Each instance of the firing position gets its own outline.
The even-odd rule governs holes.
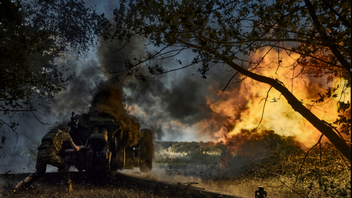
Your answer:
[[[38,149],[37,159],[36,166],[36,172],[31,174],[22,181],[16,186],[15,192],[29,187],[34,181],[42,177],[45,173],[47,164],[53,165],[58,168],[59,172],[63,175],[64,179],[69,191],[72,191],[72,185],[71,180],[69,176],[69,170],[68,172],[69,167],[60,156],[65,150],[64,145],[66,143],[68,143],[74,151],[78,151],[85,146],[77,146],[73,141],[70,135],[69,135],[67,126],[62,125],[57,128],[51,130],[42,138],[42,142]]]

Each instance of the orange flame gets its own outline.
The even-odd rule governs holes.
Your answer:
[[[305,118],[298,113],[294,111],[287,101],[278,91],[271,89],[266,102],[265,99],[270,86],[247,78],[245,81],[241,83],[240,88],[222,93],[218,90],[214,91],[217,96],[216,100],[208,99],[208,104],[214,113],[225,115],[234,121],[234,127],[227,135],[228,138],[240,133],[241,129],[246,129],[250,130],[259,127],[258,129],[271,130],[280,135],[289,136],[295,136],[298,141],[308,146],[315,144],[321,133],[314,128]],[[278,55],[277,51],[272,50],[263,60],[259,66],[253,72],[279,80],[308,108],[321,119],[331,123],[338,117],[337,107],[336,103],[339,98],[332,98],[318,104],[314,101],[319,98],[319,93],[323,95],[328,87],[335,87],[342,79],[336,79],[330,83],[324,78],[311,77],[303,74],[299,75],[303,68],[294,62],[300,55],[289,55],[280,53],[279,59],[282,61],[278,62]],[[268,49],[256,53],[252,57],[253,60],[259,60],[264,56]],[[218,135],[225,132],[223,128],[217,132]],[[350,89],[345,94],[350,98]],[[240,104],[245,105],[240,108]]]

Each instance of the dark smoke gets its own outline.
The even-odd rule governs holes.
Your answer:
[[[212,115],[212,111],[207,104],[207,97],[211,97],[209,86],[216,90],[219,86],[218,82],[226,83],[226,77],[224,81],[224,75],[219,75],[219,73],[224,73],[224,69],[220,66],[216,67],[211,71],[208,79],[202,79],[197,72],[197,66],[176,72],[162,75],[152,78],[147,78],[147,81],[138,80],[125,74],[119,75],[115,79],[117,72],[125,70],[125,59],[131,60],[135,57],[145,57],[145,52],[144,45],[145,40],[139,38],[135,38],[129,43],[127,47],[121,48],[124,43],[115,41],[113,42],[100,40],[98,51],[98,57],[102,71],[109,71],[112,73],[105,73],[105,76],[116,81],[122,88],[124,92],[123,97],[125,106],[127,105],[138,106],[139,111],[143,112],[143,115],[133,114],[137,117],[142,128],[150,128],[153,132],[155,139],[160,140],[167,134],[173,139],[191,135],[186,133],[182,128],[177,128],[170,126],[170,121],[176,121],[180,123],[185,127],[191,127],[205,119],[211,119]],[[155,64],[161,65],[166,70],[177,67],[176,63],[172,61],[155,61]],[[206,131],[203,138],[207,136],[211,137],[212,129],[219,130],[217,126],[210,126],[209,131]],[[151,75],[142,69],[139,70],[146,76]],[[228,71],[228,80],[232,73]],[[187,54],[184,59],[188,59]]]
[[[210,116],[210,111],[206,108],[206,97],[202,97],[202,88],[199,82],[192,79],[186,78],[182,79],[180,83],[176,83],[172,84],[170,88],[166,87],[161,78],[160,82],[158,79],[145,82],[130,82],[123,87],[130,89],[132,93],[131,96],[127,97],[128,101],[147,107],[159,106],[163,108],[165,114],[167,114],[173,119],[177,119],[183,122],[195,123],[199,121],[206,116]]]
[[[102,83],[104,79],[100,72],[97,68],[97,62],[93,60],[90,60],[83,64],[84,66],[80,65],[76,62],[71,62],[69,66],[70,68],[75,70],[76,75],[72,78],[66,90],[58,94],[55,98],[55,102],[51,106],[52,111],[57,114],[60,114],[64,116],[69,117],[72,111],[79,113],[80,112],[85,113],[83,112],[88,111],[91,101],[93,95],[97,90],[98,85]]]

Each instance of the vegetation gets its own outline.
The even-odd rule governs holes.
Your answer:
[[[278,144],[266,161],[250,168],[246,173],[226,179],[235,184],[256,185],[260,184],[267,187],[271,195],[280,195],[280,197],[351,197],[351,168],[347,161],[331,143],[326,142],[315,147],[307,154],[301,150],[282,151],[282,147],[288,146]]]
[[[200,142],[202,143],[196,142],[154,142],[154,163],[171,164],[216,164],[220,161],[221,157],[221,153],[225,150],[225,145],[219,144],[212,142]],[[170,153],[178,153],[182,155],[173,157]]]
[[[319,143],[311,148],[306,148],[291,137],[285,137],[279,136],[269,131],[265,135],[259,134],[263,139],[253,138],[249,138],[249,141],[255,144],[264,142],[264,144],[269,151],[263,160],[251,160],[245,164],[246,168],[240,174],[229,177],[238,167],[233,167],[231,159],[228,164],[231,168],[224,172],[218,175],[215,179],[223,179],[232,180],[232,182],[246,181],[250,183],[254,183],[259,182],[266,186],[272,186],[270,194],[274,194],[275,188],[282,188],[286,189],[286,197],[350,197],[351,190],[350,165],[347,159],[343,157],[339,151],[329,142]]]
[[[76,58],[82,57],[88,52],[88,48],[93,45],[97,37],[110,26],[104,15],[97,15],[94,10],[85,6],[83,1],[77,0],[38,0],[22,1],[5,0],[0,2],[0,105],[0,122],[2,141],[0,148],[6,145],[6,128],[15,132],[18,125],[15,116],[17,114],[31,113],[36,118],[35,111],[44,107],[53,101],[54,95],[66,88],[68,82],[74,74],[67,65],[67,61]]]

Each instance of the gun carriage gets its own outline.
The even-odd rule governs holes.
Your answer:
[[[79,172],[85,171],[102,173],[100,172],[114,172],[119,169],[132,169],[135,167],[139,167],[141,172],[146,172],[152,169],[153,150],[152,133],[150,129],[139,129],[137,137],[139,139],[135,145],[128,144],[129,133],[135,132],[137,131],[123,130],[120,123],[112,116],[108,114],[95,111],[89,114],[87,120],[83,121],[79,120],[73,113],[69,125],[69,132],[76,145],[85,145],[86,148],[78,152],[73,152],[65,153],[64,158],[67,164],[75,166]]]

